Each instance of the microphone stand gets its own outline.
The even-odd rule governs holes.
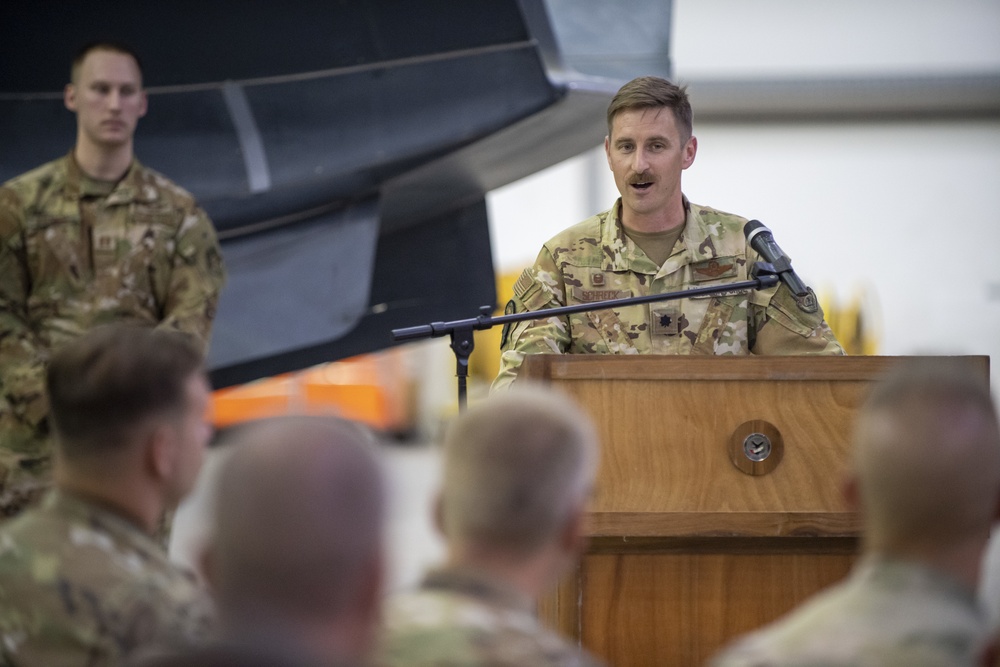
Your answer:
[[[448,335],[452,338],[450,346],[456,357],[456,374],[458,381],[458,402],[460,410],[464,410],[467,403],[468,360],[474,348],[474,331],[489,329],[497,325],[539,319],[544,319],[583,312],[724,293],[736,290],[755,289],[765,289],[778,284],[780,271],[769,262],[756,262],[751,269],[751,280],[693,289],[608,300],[509,314],[493,317],[491,306],[481,306],[479,315],[473,318],[394,329],[390,332],[394,341],[401,342]]]

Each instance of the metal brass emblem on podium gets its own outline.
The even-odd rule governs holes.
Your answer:
[[[780,431],[772,423],[762,420],[751,420],[739,425],[730,437],[729,444],[730,459],[736,468],[749,475],[756,476],[768,474],[779,465],[783,456],[784,446]]]

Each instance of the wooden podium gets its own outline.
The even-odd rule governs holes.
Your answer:
[[[859,517],[845,509],[839,487],[848,458],[854,416],[871,382],[893,364],[906,362],[909,357],[713,357],[533,355],[526,357],[520,377],[555,385],[575,398],[591,413],[601,436],[602,458],[590,520],[590,546],[573,575],[539,605],[540,617],[613,665],[700,665],[731,639],[777,618],[820,589],[842,578],[849,571],[858,548]],[[972,371],[989,375],[989,357],[962,357]]]

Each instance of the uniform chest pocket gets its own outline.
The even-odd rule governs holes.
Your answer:
[[[43,216],[38,218],[35,225],[25,233],[25,250],[32,281],[36,286],[45,285],[54,285],[65,282],[76,285],[85,282],[92,274],[90,260],[90,241],[83,232],[80,219],[76,217]]]
[[[123,220],[121,224],[111,224],[95,228],[93,241],[95,269],[113,283],[109,288],[125,289],[161,303],[169,281],[175,242],[174,238],[176,226],[173,222],[173,215],[169,212],[135,211],[131,220]]]
[[[111,260],[128,270],[143,270],[154,267],[163,262],[173,254],[175,242],[174,238],[176,229],[171,213],[136,213],[131,221],[122,227],[108,230],[109,237],[104,243],[112,254]],[[95,238],[95,248],[99,242]]]
[[[593,310],[571,316],[579,319],[579,324],[575,323],[573,329],[574,339],[573,344],[577,350],[587,353],[633,354],[640,353],[640,342],[648,339],[648,323],[646,319],[645,306],[630,306],[622,308]]]
[[[747,325],[749,297],[744,293],[734,295],[716,296],[701,303],[705,306],[701,321],[701,325],[692,346],[691,354],[709,354],[722,355],[727,354],[744,355],[749,353],[748,327]]]

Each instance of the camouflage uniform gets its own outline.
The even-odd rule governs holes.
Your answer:
[[[598,666],[596,660],[540,625],[532,610],[532,603],[517,592],[481,573],[465,569],[451,568],[430,573],[418,590],[390,597],[384,613],[385,625],[380,664],[390,667],[407,667],[439,665],[535,667],[540,666]]]
[[[214,643],[186,652],[169,652],[130,662],[129,667],[364,667],[369,664],[348,660],[314,656],[293,642],[279,640],[273,643],[266,630],[262,633],[266,639],[257,637],[244,641],[225,641]]]
[[[214,618],[210,603],[192,575],[171,563],[163,549],[129,520],[57,489],[47,496],[40,507],[33,508],[0,528],[0,664],[13,666],[116,665],[131,654],[158,645],[187,646],[207,638]]]
[[[554,353],[732,355],[844,354],[813,295],[798,301],[783,283],[770,289],[646,304],[522,322],[505,327],[501,344],[501,367],[493,389],[504,387],[514,379],[525,354]],[[513,298],[507,305],[507,313],[530,311],[554,307],[718,285],[749,279],[750,268],[760,258],[746,243],[742,229],[747,219],[683,201],[687,212],[684,231],[662,267],[656,265],[621,229],[620,198],[612,208],[564,231],[544,245],[533,267],[525,270],[515,285]]]
[[[95,326],[114,321],[130,320],[179,329],[207,341],[224,273],[218,243],[211,222],[187,192],[135,161],[118,185],[102,184],[83,175],[71,154],[11,180],[0,188],[0,516],[14,513],[48,484],[51,445],[45,420],[48,410],[44,394],[44,368],[52,350]]]
[[[917,564],[871,559],[861,562],[847,580],[818,595],[785,618],[736,642],[711,662],[714,667],[761,666],[844,666],[955,667],[978,665],[989,630],[985,615],[977,606],[974,592],[941,572]]]

